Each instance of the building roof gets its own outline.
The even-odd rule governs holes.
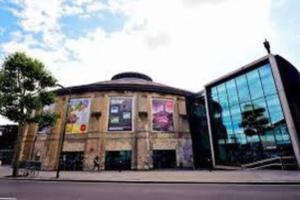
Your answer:
[[[147,75],[135,72],[123,72],[125,73],[120,73],[113,76],[111,80],[98,82],[93,83],[84,85],[74,86],[63,89],[60,89],[56,91],[58,95],[68,94],[70,89],[73,94],[89,92],[100,91],[133,91],[150,92],[154,92],[166,94],[171,94],[185,96],[189,96],[193,94],[192,92],[173,87],[152,81],[152,79]]]
[[[225,75],[218,78],[219,79],[214,80],[209,83],[205,85],[205,88],[213,86],[237,76],[253,69],[256,68],[256,67],[269,62],[269,58],[274,55],[270,54],[267,55],[252,62],[246,65],[231,72]],[[278,57],[278,55],[275,55],[276,56],[274,57]]]

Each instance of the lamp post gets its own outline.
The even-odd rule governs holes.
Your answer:
[[[66,103],[64,115],[63,120],[63,129],[60,135],[60,140],[59,145],[60,143],[59,147],[57,159],[57,165],[56,178],[59,178],[59,176],[61,165],[61,156],[63,149],[65,137],[66,126],[67,120],[69,109],[69,105],[71,97],[71,89],[67,88],[66,88],[60,84],[57,84],[57,86],[64,90],[68,90],[68,101]]]

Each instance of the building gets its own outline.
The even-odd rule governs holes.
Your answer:
[[[15,143],[18,130],[18,126],[16,125],[4,125],[0,126],[0,158],[2,165],[10,165],[13,158],[14,150],[14,145]]]
[[[59,148],[64,126],[66,123],[66,139],[63,147],[62,158],[63,168],[67,170],[84,170],[92,169],[95,156],[100,156],[101,169],[136,169],[140,170],[181,167],[190,168],[216,168],[229,169],[252,168],[270,168],[293,169],[300,167],[300,75],[296,68],[280,56],[270,54],[205,85],[204,90],[198,93],[193,93],[154,82],[147,75],[136,73],[122,73],[114,76],[112,80],[92,84],[73,87],[56,91],[58,95],[56,104],[45,109],[49,112],[56,112],[59,117],[54,127],[39,130],[37,125],[30,125],[24,141],[23,159],[41,159],[44,169],[52,170],[57,168]],[[65,124],[65,115],[68,103],[70,110]],[[71,89],[71,99],[68,93]]]
[[[24,142],[22,159],[37,159],[42,161],[42,169],[53,170],[57,168],[60,142],[64,125],[64,118],[68,102],[69,106],[62,156],[62,169],[69,170],[92,170],[94,157],[99,156],[101,169],[109,170],[118,169],[133,169],[144,170],[149,169],[182,167],[189,168],[193,167],[192,143],[186,108],[186,99],[193,93],[154,82],[147,75],[136,73],[122,73],[114,76],[110,81],[106,81],[62,89],[57,91],[58,96],[55,104],[45,108],[44,112],[57,112],[58,119],[54,127],[39,129],[37,123],[29,126]],[[68,95],[71,89],[71,97]]]
[[[209,135],[213,166],[217,168],[228,168],[243,167],[260,168],[277,165],[284,168],[293,168],[300,165],[300,152],[299,148],[300,124],[300,76],[298,71],[290,63],[280,56],[275,56],[270,54],[243,67],[210,83],[205,86],[205,98],[207,115],[208,127],[207,131]]]

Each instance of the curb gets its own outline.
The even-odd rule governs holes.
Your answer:
[[[91,183],[105,183],[126,184],[177,184],[189,184],[210,185],[215,185],[219,184],[224,185],[300,185],[300,181],[290,182],[273,182],[263,181],[259,182],[245,181],[240,181],[242,182],[237,181],[233,182],[223,181],[210,181],[212,182],[206,181],[200,181],[202,182],[196,181],[151,181],[143,180],[139,181],[131,180],[90,180],[79,179],[79,180],[70,179],[40,178],[16,178],[0,177],[0,180],[6,180],[11,181],[15,180],[20,181],[33,181],[40,182],[38,181],[47,182],[70,182]]]

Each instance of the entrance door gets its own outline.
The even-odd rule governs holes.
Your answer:
[[[83,169],[83,158],[84,152],[62,152],[61,168],[62,170],[71,171],[79,171]]]
[[[108,170],[130,170],[131,168],[131,151],[107,151],[106,154],[105,165],[105,169]]]
[[[177,167],[176,166],[176,151],[174,150],[153,150],[153,167],[156,169],[173,168]]]

